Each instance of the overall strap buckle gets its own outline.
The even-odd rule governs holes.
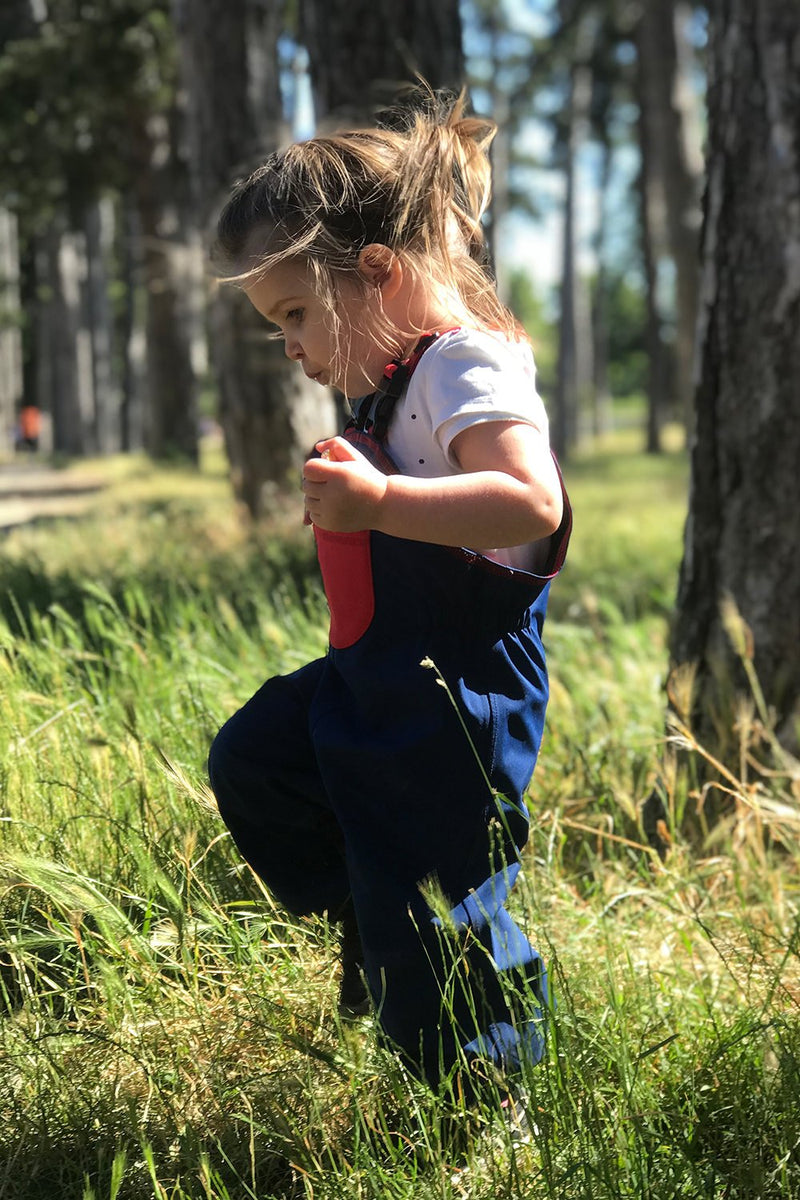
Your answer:
[[[437,331],[422,335],[411,354],[405,359],[395,359],[386,366],[381,383],[376,391],[364,397],[361,401],[355,414],[348,424],[347,428],[354,428],[361,432],[369,432],[379,443],[385,440],[397,402],[401,397],[422,355],[440,335]]]

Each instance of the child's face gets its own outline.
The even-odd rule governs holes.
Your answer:
[[[338,336],[334,335],[329,314],[312,287],[307,272],[297,264],[288,262],[277,265],[246,289],[249,300],[265,318],[279,327],[283,335],[286,355],[300,364],[305,374],[316,383],[338,387],[349,398],[365,395],[377,387],[390,356],[369,333],[367,301],[354,287],[342,289],[337,309],[339,323]]]

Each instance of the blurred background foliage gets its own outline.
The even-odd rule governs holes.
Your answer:
[[[642,83],[654,73],[644,44],[655,6],[614,0],[522,0],[500,4],[468,0],[437,5],[436,34],[416,16],[311,0],[237,0],[227,5],[161,0],[7,0],[0,15],[0,284],[0,453],[11,453],[21,405],[36,405],[46,417],[42,445],[69,456],[144,449],[154,457],[197,459],[198,438],[211,421],[222,425],[235,490],[255,514],[284,483],[305,449],[304,405],[313,424],[333,420],[334,403],[287,391],[273,360],[226,352],[232,325],[221,329],[207,265],[210,222],[234,177],[289,137],[307,135],[317,123],[372,118],[397,87],[421,72],[435,87],[469,88],[475,109],[493,114],[500,127],[493,153],[494,201],[488,228],[500,290],[531,333],[560,454],[613,423],[613,403],[637,398],[653,451],[665,419],[685,421],[688,407],[676,313],[682,250],[671,229],[691,229],[695,262],[701,184],[704,8],[670,2],[670,32],[659,59],[664,88]],[[243,406],[259,452],[248,458],[234,432],[242,414],[235,398],[256,372],[259,392]],[[654,337],[668,367],[654,394],[647,364]],[[647,163],[639,148],[649,121],[658,145]]]

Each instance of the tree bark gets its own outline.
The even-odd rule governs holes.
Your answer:
[[[213,222],[237,174],[243,175],[274,150],[285,135],[277,67],[277,40],[280,30],[280,5],[262,6],[239,0],[174,0],[173,7],[179,34],[182,70],[188,96],[190,144],[194,197],[208,246]],[[286,358],[281,343],[268,338],[265,324],[240,291],[225,285],[211,294],[209,318],[211,362],[218,389],[218,404],[235,494],[252,516],[258,517],[268,505],[270,493],[296,481],[296,474],[311,444],[306,428],[313,424],[319,436],[333,431],[333,408]]]
[[[43,413],[50,413],[52,420],[52,444],[55,451],[74,456],[84,455],[92,445],[93,407],[90,335],[82,305],[82,294],[86,272],[84,237],[68,229],[64,214],[56,214],[46,234],[39,239],[36,255],[36,279],[46,290],[46,297],[39,300],[36,310],[36,401]]]
[[[466,78],[458,0],[405,0],[404,4],[391,0],[300,0],[300,38],[308,50],[316,119],[322,126],[333,121],[372,123],[376,110],[396,99],[397,91],[420,76],[435,88],[461,89]]]
[[[13,448],[16,428],[16,415],[22,401],[22,367],[20,269],[17,220],[14,214],[0,207],[0,455]]]
[[[109,266],[113,239],[114,209],[112,201],[107,198],[91,202],[87,208],[84,220],[87,266],[86,297],[91,344],[93,409],[93,441],[95,450],[101,454],[113,454],[121,448],[119,385],[113,371],[113,323],[109,291]]]
[[[685,7],[674,0],[644,0],[636,29],[638,63],[636,80],[646,202],[645,216],[653,261],[654,276],[658,281],[665,261],[671,258],[675,272],[674,304],[675,312],[675,362],[672,413],[685,420],[691,405],[698,286],[699,162],[691,151],[690,108],[687,97],[685,36],[680,18]],[[654,300],[657,321],[659,304]]]
[[[643,105],[640,100],[638,123],[641,159],[641,165],[638,177],[640,234],[642,261],[645,281],[646,321],[645,343],[647,348],[648,370],[646,431],[646,451],[651,454],[661,452],[661,429],[668,409],[670,370],[670,355],[663,336],[663,323],[659,290],[659,260],[665,247],[664,207],[651,170],[649,142]]]
[[[117,254],[124,299],[117,315],[116,335],[121,361],[120,384],[120,428],[121,450],[126,453],[143,449],[146,361],[146,342],[143,313],[140,298],[144,291],[140,228],[135,205],[131,196],[121,196],[118,201],[117,236]]]
[[[593,246],[596,262],[595,288],[592,296],[591,319],[592,341],[592,434],[597,437],[611,430],[613,417],[608,371],[609,331],[609,292],[606,235],[608,223],[609,184],[611,175],[613,152],[609,130],[605,122],[601,132],[601,162],[598,181],[599,213]]]
[[[699,242],[703,172],[701,118],[698,99],[690,81],[691,63],[686,28],[691,18],[690,4],[673,0],[672,31],[675,43],[676,65],[670,110],[671,135],[668,141],[669,167],[667,175],[669,234],[676,275],[676,316],[675,361],[678,416],[689,430],[696,377],[696,335],[700,277]]]
[[[800,120],[800,10],[794,0],[714,0],[710,8],[708,165],[702,248],[702,284],[699,328],[700,376],[695,400],[696,426],[692,445],[690,502],[671,648],[673,664],[697,664],[694,711],[696,732],[712,751],[730,759],[736,750],[732,719],[737,696],[750,694],[741,663],[750,656],[783,744],[796,749],[800,711],[800,556],[798,552],[800,497]],[[721,603],[730,596],[750,631],[735,649],[721,613]]]
[[[554,398],[553,444],[558,457],[566,456],[579,439],[580,414],[592,388],[592,342],[591,305],[586,281],[580,270],[577,249],[577,173],[581,149],[588,137],[592,82],[590,63],[592,46],[595,34],[593,20],[584,20],[578,30],[566,117],[564,222],[563,231],[557,381]]]
[[[189,318],[190,273],[187,269],[190,239],[186,224],[188,217],[188,181],[185,168],[178,159],[171,116],[131,111],[131,142],[134,165],[133,190],[142,242],[142,263],[146,294],[146,340],[147,374],[143,435],[145,449],[155,458],[181,457],[191,462],[198,461],[197,388],[191,357],[191,324]]]
[[[509,303],[510,283],[505,267],[499,256],[500,235],[510,210],[511,135],[510,128],[511,111],[507,89],[501,86],[503,55],[503,22],[497,6],[492,5],[487,9],[484,20],[489,42],[490,77],[488,83],[490,114],[497,124],[497,132],[491,147],[492,197],[486,220],[486,239],[499,297],[505,304]]]

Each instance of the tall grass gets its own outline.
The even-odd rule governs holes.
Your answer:
[[[322,920],[289,921],[243,864],[214,812],[205,779],[205,754],[216,728],[269,674],[300,665],[325,647],[325,610],[308,543],[280,521],[254,535],[244,533],[215,475],[190,485],[145,470],[81,520],[18,532],[4,541],[0,571],[0,1197],[77,1199],[418,1198],[800,1197],[800,1055],[797,854],[789,836],[771,837],[770,811],[746,779],[731,781],[730,820],[709,844],[691,850],[680,841],[680,812],[701,801],[675,771],[664,725],[665,639],[685,502],[685,464],[678,453],[648,460],[616,447],[572,465],[568,476],[577,518],[571,565],[554,588],[547,638],[552,674],[550,722],[530,798],[535,823],[514,905],[551,966],[555,996],[545,1061],[526,1077],[535,1129],[528,1145],[512,1142],[491,1098],[469,1114],[414,1082],[376,1041],[370,1021],[343,1025],[335,1011],[336,985],[331,931]],[[637,807],[657,776],[666,792],[674,845],[664,864],[645,847]],[[797,811],[797,783],[789,770],[768,782],[774,802]]]

